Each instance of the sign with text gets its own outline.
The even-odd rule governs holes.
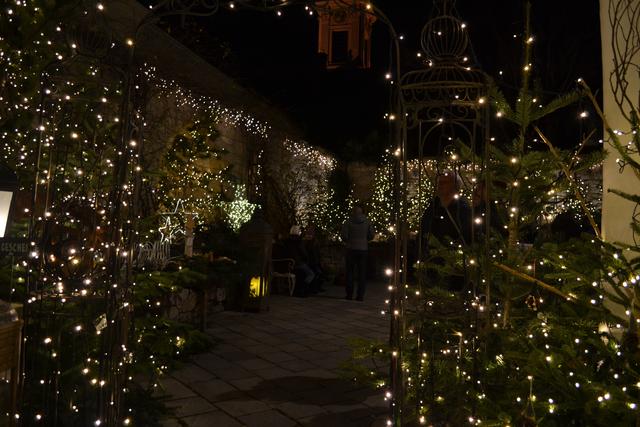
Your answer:
[[[30,251],[30,247],[28,239],[24,238],[0,238],[0,255],[3,256],[7,255],[20,256],[27,256]]]

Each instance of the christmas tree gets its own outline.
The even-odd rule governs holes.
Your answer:
[[[582,86],[572,93],[547,101],[532,83],[532,48],[534,41],[528,23],[523,35],[522,87],[512,104],[495,88],[490,91],[488,103],[496,119],[512,122],[515,135],[511,141],[491,140],[481,173],[470,163],[477,154],[458,140],[455,158],[470,167],[453,167],[461,177],[464,186],[486,185],[489,205],[474,218],[473,240],[464,242],[432,242],[428,256],[416,265],[418,281],[406,285],[407,302],[403,312],[390,312],[394,318],[401,317],[400,347],[390,349],[392,362],[399,357],[403,388],[401,397],[389,395],[401,407],[402,424],[413,422],[429,425],[605,425],[614,420],[624,426],[638,423],[638,348],[635,285],[639,278],[637,247],[615,245],[602,240],[592,204],[586,198],[579,174],[597,164],[601,155],[582,152],[593,135],[580,142],[574,151],[558,150],[537,122],[589,93]],[[626,167],[637,169],[638,163],[619,140],[620,134],[604,125]],[[566,211],[577,232],[560,238],[550,221]],[[460,291],[448,287],[453,277],[461,278],[464,284]],[[366,373],[378,385],[386,388],[387,380]],[[372,344],[368,354],[373,356],[386,348]],[[630,114],[631,135],[636,135],[637,123]],[[638,195],[617,193],[637,203]],[[631,146],[637,147],[637,136],[632,136]]]

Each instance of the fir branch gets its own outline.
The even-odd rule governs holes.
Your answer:
[[[629,201],[633,202],[637,204],[640,204],[640,195],[631,194],[629,193],[614,189],[609,189],[608,192],[615,194]]]
[[[574,302],[576,301],[575,297],[566,294],[554,287],[544,282],[525,273],[516,270],[510,267],[498,262],[493,262],[492,264],[502,270],[516,277],[534,284],[569,301]]]
[[[504,95],[495,84],[490,84],[488,89],[488,93],[489,97],[493,102],[497,111],[501,112],[506,119],[513,121],[515,120],[515,116],[514,112],[506,99]]]
[[[557,97],[542,108],[537,110],[533,110],[530,117],[532,122],[536,121],[558,110],[566,107],[574,103],[584,95],[581,92],[575,91]]]

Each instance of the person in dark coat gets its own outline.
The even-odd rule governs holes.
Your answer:
[[[429,243],[432,236],[436,238],[443,246],[464,245],[471,243],[471,210],[469,205],[463,198],[459,197],[458,191],[461,185],[461,181],[458,175],[451,171],[447,171],[437,177],[436,190],[436,196],[425,211],[421,221],[423,258],[427,258],[430,250]],[[440,277],[436,269],[428,268],[426,272],[428,280],[435,282],[444,281],[446,286],[449,290],[458,291],[464,287],[465,283],[464,277],[455,275]],[[431,257],[430,262],[435,265],[444,265],[445,260],[439,257]]]
[[[448,245],[451,241],[464,244],[470,243],[471,237],[471,211],[468,203],[462,198],[458,197],[458,191],[462,182],[456,173],[448,171],[437,177],[436,192],[436,196],[424,213],[422,219],[422,235],[425,240],[424,249],[428,248],[428,240],[430,236],[434,236],[444,245]]]
[[[357,301],[362,301],[366,290],[367,261],[368,251],[368,241],[373,239],[373,229],[369,220],[364,214],[362,207],[356,205],[353,209],[351,217],[345,222],[342,228],[342,238],[346,245],[346,274],[347,278],[346,291],[346,299],[352,299],[354,288],[354,277],[357,271],[358,283],[356,297]]]

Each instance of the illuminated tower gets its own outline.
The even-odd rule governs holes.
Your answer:
[[[347,65],[353,65],[360,68],[369,68],[371,64],[371,38],[372,26],[376,19],[367,9],[366,2],[358,0],[327,0],[316,2],[319,18],[318,52],[326,54],[326,67],[331,69]]]

